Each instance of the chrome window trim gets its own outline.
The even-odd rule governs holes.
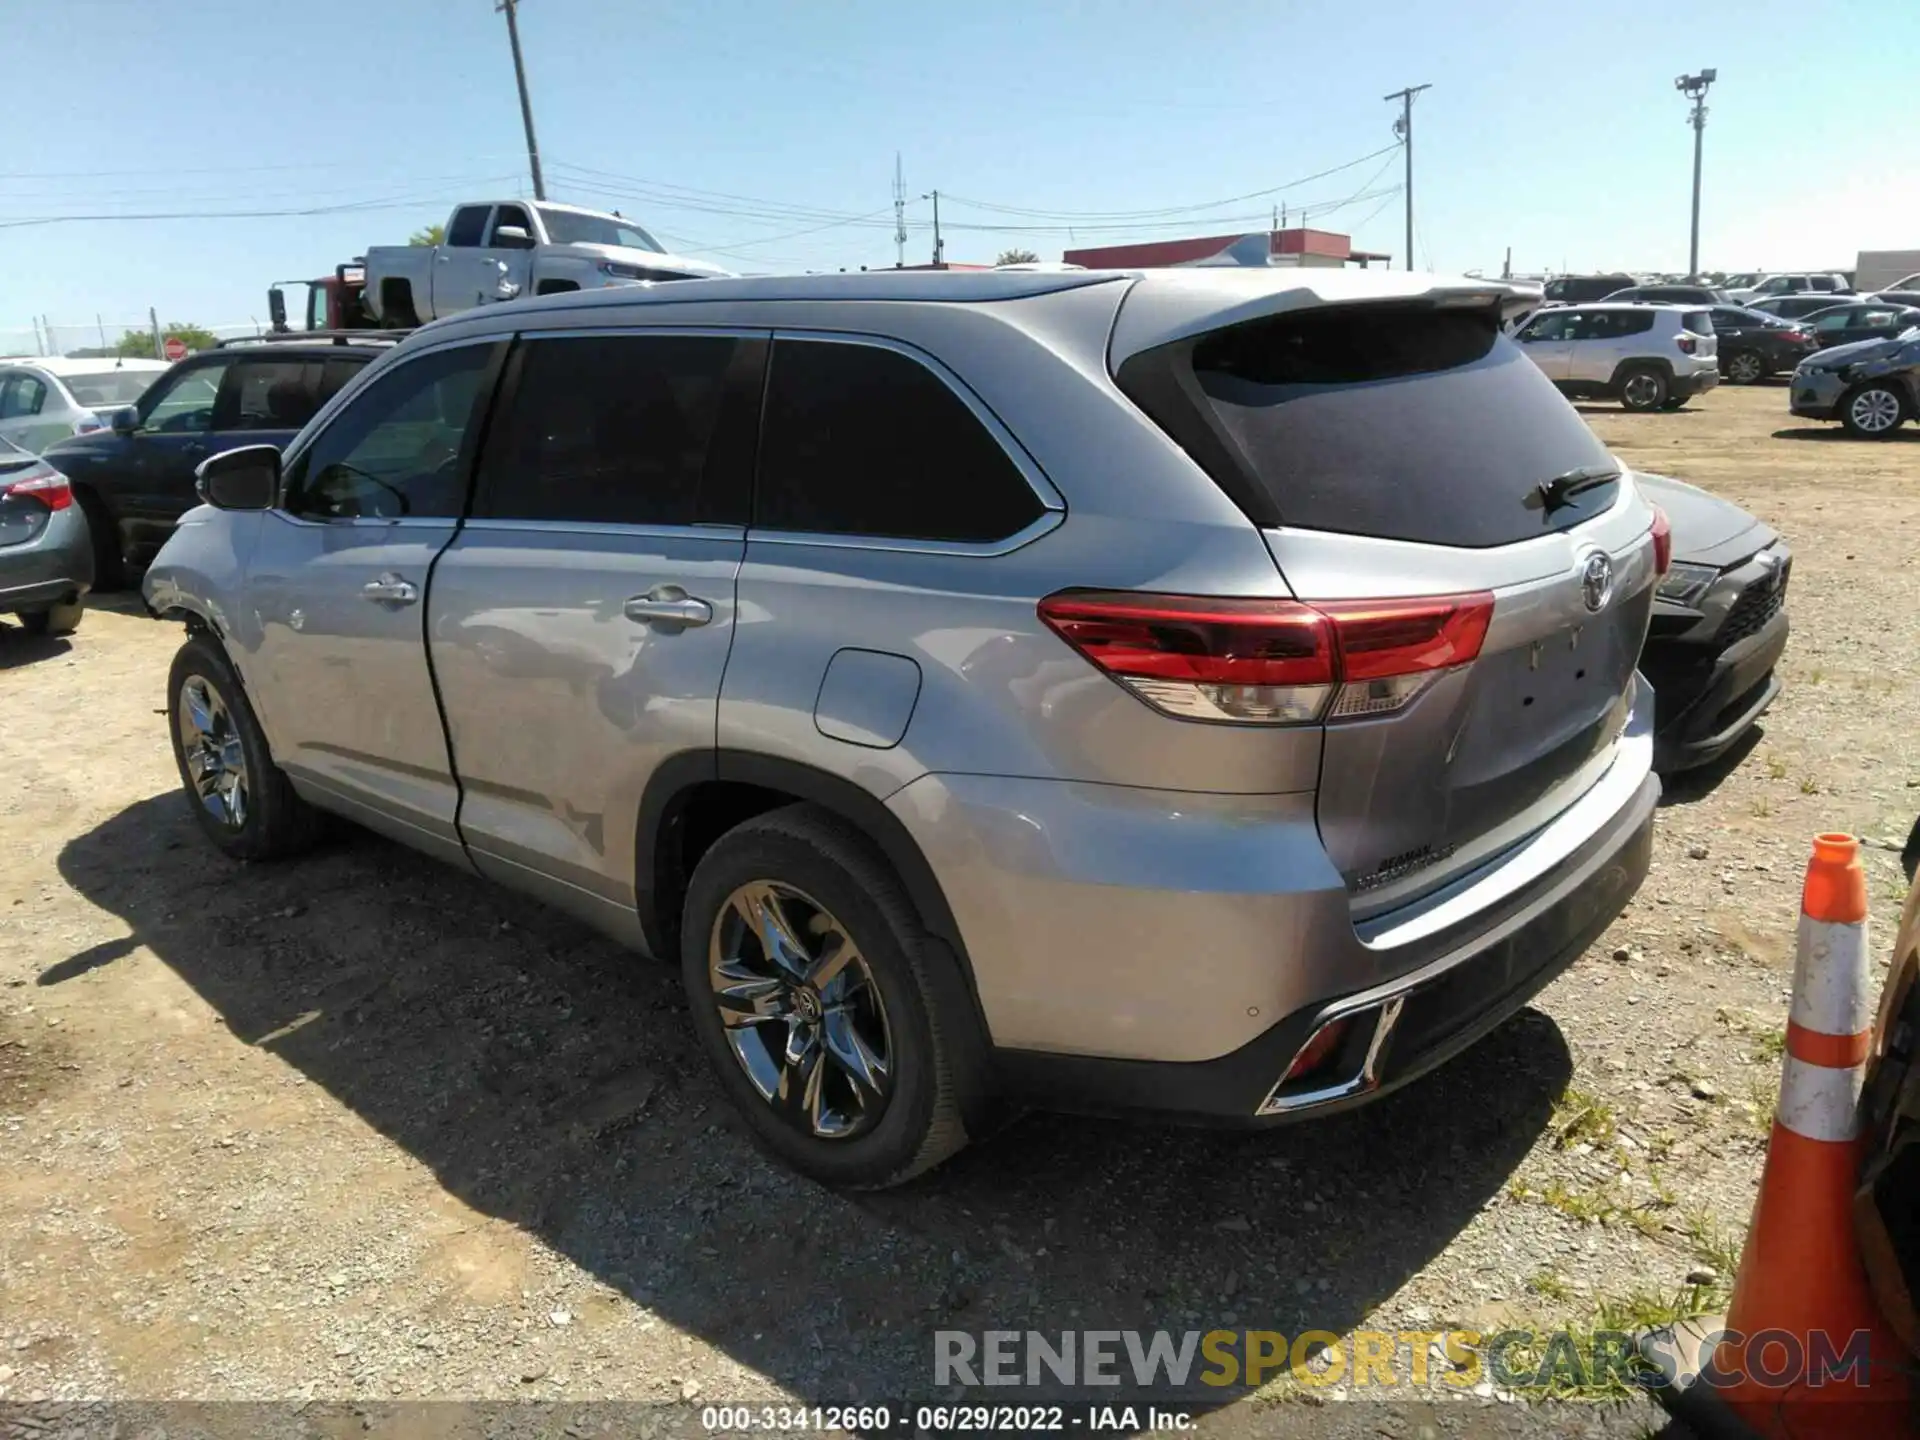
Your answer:
[[[466,519],[462,529],[486,532],[532,532],[538,534],[572,534],[657,539],[700,538],[718,540],[742,540],[747,532],[744,526],[723,523],[699,522],[685,525],[637,524],[619,522],[565,521],[528,519],[522,520],[487,517]]]
[[[950,541],[828,532],[805,532],[777,530],[756,525],[749,528],[748,538],[751,543],[993,558],[1017,550],[1056,528],[1066,518],[1066,501],[1014,435],[988,406],[943,361],[912,343],[885,336],[835,330],[810,330],[780,327],[771,331],[776,347],[780,341],[851,344],[891,351],[926,368],[954,394],[1001,448],[1043,508],[1042,514],[1013,534],[994,541]]]
[[[771,339],[774,333],[771,326],[733,326],[665,323],[656,325],[621,324],[523,330],[516,333],[521,341],[536,341],[633,336],[684,336],[741,339]]]

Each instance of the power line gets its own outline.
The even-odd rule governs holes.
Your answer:
[[[413,196],[370,200],[313,207],[221,211],[195,210],[80,214],[24,217],[0,220],[0,230],[54,224],[118,221],[203,220],[293,218],[411,208],[443,202],[439,196]]]

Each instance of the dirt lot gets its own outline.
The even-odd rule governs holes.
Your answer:
[[[291,866],[236,868],[200,842],[176,792],[159,706],[178,631],[146,620],[127,596],[100,601],[72,642],[0,640],[0,1317],[0,1398],[571,1398],[660,1401],[689,1413],[711,1401],[928,1396],[932,1329],[1131,1327],[1413,1328],[1621,1316],[1731,1261],[1752,1200],[1776,1079],[1801,863],[1818,829],[1901,838],[1919,808],[1920,434],[1876,446],[1789,425],[1780,388],[1717,391],[1685,412],[1638,417],[1589,406],[1591,424],[1629,461],[1716,489],[1778,525],[1796,548],[1785,694],[1738,765],[1679,788],[1662,811],[1652,876],[1628,914],[1530,1011],[1427,1082],[1351,1116],[1248,1138],[1032,1116],[905,1192],[842,1198],[788,1177],[736,1134],[687,1034],[674,977],[547,910],[364,835]],[[1875,922],[1887,940],[1901,890],[1895,855],[1870,851]],[[1254,1426],[1255,1401],[1211,1416],[1221,1431]],[[1643,1406],[1591,1421],[1641,1431],[1655,1413]]]

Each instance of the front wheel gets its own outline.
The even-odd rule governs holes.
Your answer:
[[[1853,391],[1840,406],[1842,423],[1848,432],[1858,438],[1883,439],[1891,437],[1906,419],[1901,395],[1890,386],[1883,384],[1870,384]]]
[[[1666,375],[1656,367],[1642,367],[1631,370],[1624,375],[1620,383],[1620,398],[1624,409],[1637,412],[1650,412],[1664,407],[1670,397],[1670,386]]]
[[[219,645],[206,635],[193,635],[177,654],[169,675],[168,716],[174,754],[185,797],[204,834],[229,857],[245,860],[268,860],[294,854],[308,847],[319,831],[320,816],[296,794],[284,773],[274,764],[269,746],[236,673]]]
[[[704,854],[692,877],[682,918],[682,973],[695,1033],[721,1084],[758,1142],[780,1161],[825,1185],[877,1189],[903,1182],[957,1152],[968,1139],[960,1114],[958,1064],[924,972],[925,930],[896,877],[864,835],[828,812],[802,804],[762,815],[729,831]]]
[[[1731,383],[1744,385],[1757,383],[1765,377],[1767,369],[1758,353],[1749,351],[1737,351],[1726,358],[1724,368],[1727,379]]]

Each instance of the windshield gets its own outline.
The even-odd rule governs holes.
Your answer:
[[[61,380],[78,404],[90,409],[113,408],[136,403],[161,371],[108,370],[94,373],[62,376]]]
[[[590,244],[631,248],[663,253],[663,247],[643,229],[621,218],[540,207],[540,212],[552,244]]]

